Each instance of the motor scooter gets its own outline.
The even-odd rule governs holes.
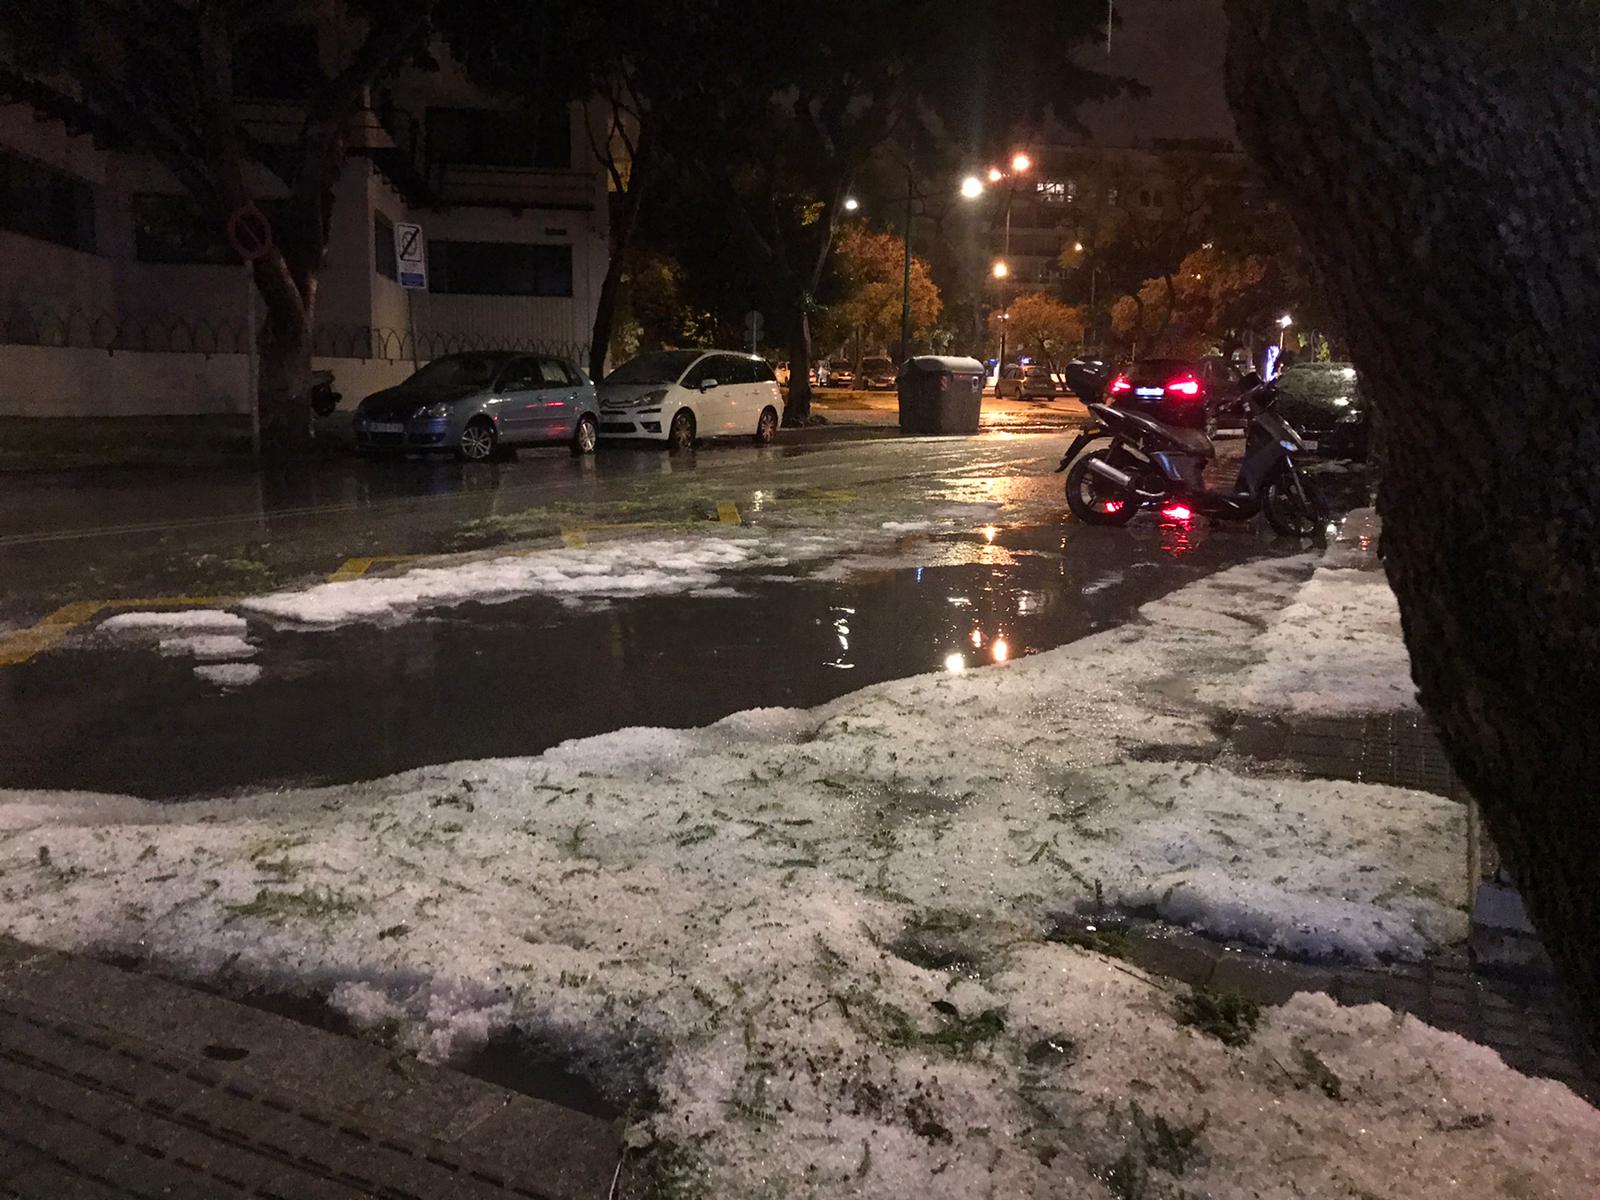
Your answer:
[[[1255,434],[1232,489],[1220,492],[1206,487],[1204,471],[1217,455],[1213,443],[1201,431],[1163,424],[1143,414],[1096,403],[1087,406],[1098,423],[1083,430],[1063,459],[1057,473],[1066,472],[1066,497],[1073,514],[1090,525],[1125,525],[1147,506],[1181,519],[1197,514],[1223,520],[1247,520],[1263,513],[1273,529],[1282,535],[1301,538],[1319,535],[1326,526],[1330,509],[1315,484],[1300,468],[1295,457],[1307,449],[1304,438],[1277,412],[1277,383],[1249,375],[1238,398],[1224,407],[1244,411]],[[1109,437],[1109,445],[1089,448]]]

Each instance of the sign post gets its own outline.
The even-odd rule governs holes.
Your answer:
[[[750,342],[750,350],[751,354],[756,354],[761,339],[764,334],[764,317],[760,311],[753,310],[745,315],[744,327]]]
[[[258,337],[256,307],[257,291],[254,280],[254,264],[272,252],[273,234],[270,222],[254,203],[246,203],[234,211],[226,222],[225,233],[228,241],[245,265],[246,294],[245,299],[247,355],[247,402],[251,417],[252,453],[259,458],[261,447]]]
[[[414,371],[419,365],[419,355],[414,321],[413,292],[429,288],[429,278],[426,245],[422,227],[414,223],[395,223],[394,230],[397,278],[401,287],[406,290],[407,304],[408,334],[411,340]]]

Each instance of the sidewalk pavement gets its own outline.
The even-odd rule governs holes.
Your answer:
[[[263,1200],[346,1200],[379,1196],[395,1200],[560,1200],[609,1196],[621,1161],[621,1126],[414,1060],[371,1043],[330,1034],[232,1001],[95,962],[0,940],[0,1101],[9,1111],[0,1133],[0,1195],[30,1200],[259,1197]]]

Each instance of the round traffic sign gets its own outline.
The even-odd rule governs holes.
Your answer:
[[[253,263],[269,254],[273,247],[273,233],[270,221],[255,203],[249,202],[234,211],[228,219],[225,228],[226,237],[231,247],[245,263]]]

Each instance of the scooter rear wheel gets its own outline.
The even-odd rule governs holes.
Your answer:
[[[1093,460],[1110,461],[1111,451],[1103,449],[1081,455],[1069,470],[1066,480],[1066,496],[1069,507],[1075,516],[1086,524],[1106,526],[1126,525],[1139,512],[1140,504],[1138,499],[1090,469],[1089,464]]]

